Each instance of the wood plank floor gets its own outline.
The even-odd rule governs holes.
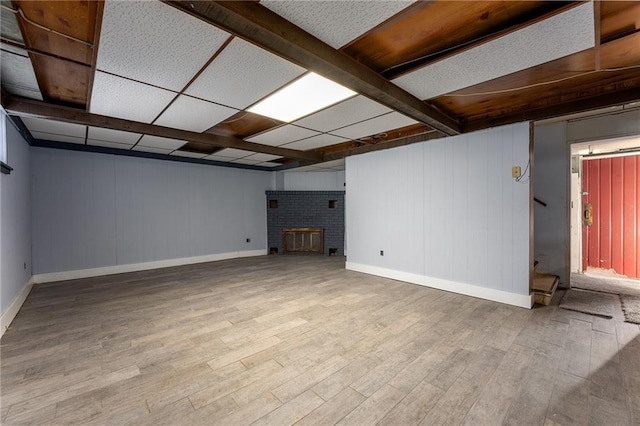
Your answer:
[[[623,322],[620,308],[612,321],[557,308],[560,292],[550,306],[528,310],[344,270],[344,263],[339,258],[266,256],[36,286],[1,342],[1,418],[2,424],[69,424],[374,425],[462,424],[483,425],[640,424],[640,327]]]

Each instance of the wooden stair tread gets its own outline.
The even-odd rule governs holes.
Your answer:
[[[534,303],[545,305],[549,305],[559,283],[559,277],[555,275],[534,272],[533,287]]]
[[[555,282],[560,278],[555,275],[549,274],[535,273],[533,280],[533,290],[536,292],[551,293],[553,289]]]

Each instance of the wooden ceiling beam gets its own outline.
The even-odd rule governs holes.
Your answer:
[[[280,56],[289,61],[326,77],[388,107],[441,131],[446,134],[451,135],[460,133],[461,127],[459,122],[407,92],[349,56],[333,48],[257,2],[233,1],[208,1],[162,0],[166,3]]]
[[[547,119],[569,114],[583,112],[612,106],[625,104],[636,101],[640,101],[640,85],[626,90],[609,93],[584,99],[579,99],[545,108],[533,109],[495,118],[474,121],[467,123],[464,127],[464,132],[470,132],[487,128],[493,127],[525,121],[531,121]]]
[[[354,147],[349,147],[341,151],[327,153],[323,155],[323,162],[341,159],[348,157],[348,156],[361,154],[403,146],[426,141],[445,137],[447,136],[439,131],[431,131],[431,132],[410,136],[375,144],[371,144]]]
[[[318,162],[322,160],[322,156],[317,153],[283,148],[248,142],[236,138],[206,133],[199,133],[138,122],[94,114],[75,108],[55,105],[35,100],[11,96],[2,97],[2,105],[8,113],[51,119],[78,124],[124,131],[206,144],[222,148],[233,148],[281,156],[288,158]]]

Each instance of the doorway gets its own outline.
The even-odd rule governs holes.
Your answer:
[[[572,145],[571,204],[571,274],[586,274],[593,277],[600,277],[608,279],[629,279],[640,288],[640,245],[640,138],[627,138]]]

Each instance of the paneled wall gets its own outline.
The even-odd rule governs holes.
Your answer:
[[[517,183],[511,176],[512,166],[519,166],[528,175],[531,169],[526,170],[529,157],[529,124],[523,123],[347,158],[346,172],[346,225],[348,252],[347,268],[520,306],[530,307],[530,190],[528,177]]]
[[[31,276],[31,227],[30,223],[31,213],[30,188],[30,146],[7,119],[6,126],[7,152],[7,162],[14,170],[9,174],[0,174],[0,306],[2,314],[2,333],[5,327],[12,320],[28,292],[28,282]],[[20,298],[9,318],[5,316],[11,305],[19,296]],[[0,113],[0,119],[4,120],[5,116]]]
[[[548,205],[544,206],[534,202],[534,257],[539,263],[537,272],[550,273],[559,276],[561,286],[569,288],[570,232],[569,212],[570,206],[569,198],[570,194],[569,180],[570,170],[570,147],[566,140],[566,121],[536,126],[534,132],[534,196]]]
[[[345,187],[345,171],[323,171],[321,172],[278,172],[279,175],[282,175],[280,187],[275,189],[290,191],[344,191]]]
[[[33,148],[32,159],[33,240],[34,274],[68,271],[231,253],[266,252],[266,220],[264,192],[274,186],[273,173],[129,157],[39,148]]]
[[[597,141],[614,138],[632,136],[636,136],[640,134],[640,107],[632,110],[612,112],[613,113],[571,120],[567,123],[567,139],[570,143],[574,143],[590,141]]]

